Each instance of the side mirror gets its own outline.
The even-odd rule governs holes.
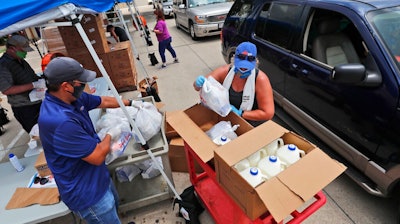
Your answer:
[[[366,70],[364,65],[356,63],[352,64],[344,64],[335,66],[332,71],[331,76],[331,80],[338,83],[352,84],[356,84],[360,83],[365,79],[366,75]]]

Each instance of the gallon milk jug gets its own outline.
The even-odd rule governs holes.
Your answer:
[[[250,167],[250,164],[248,159],[244,159],[238,162],[238,163],[234,165],[234,168],[239,172],[240,172]]]
[[[258,185],[263,182],[263,176],[259,169],[256,167],[250,167],[240,172],[240,174],[252,187],[256,187]]]
[[[258,167],[261,171],[268,179],[271,178],[281,172],[283,169],[281,162],[278,157],[274,156],[269,156],[261,159],[258,164]]]
[[[263,148],[266,155],[267,156],[276,156],[276,152],[278,149],[284,145],[284,143],[282,138],[278,138],[264,147]]]
[[[277,155],[278,157],[281,161],[283,165],[285,165],[286,168],[297,161],[302,157],[299,156],[304,156],[305,154],[306,153],[302,150],[299,150],[296,145],[292,144],[288,144],[281,147],[277,150]]]
[[[259,164],[258,163],[263,156],[262,153],[263,155],[263,150],[261,150],[263,149],[259,150],[247,157],[248,161],[249,159],[250,166],[255,167]]]
[[[225,136],[220,136],[213,140],[214,143],[218,145],[223,145],[229,142],[231,140]]]

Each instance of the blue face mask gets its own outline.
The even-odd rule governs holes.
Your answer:
[[[235,68],[234,72],[236,73],[238,72],[242,75],[238,76],[243,79],[247,78],[248,77],[251,75],[251,70],[249,70],[243,71],[238,68],[235,67]]]

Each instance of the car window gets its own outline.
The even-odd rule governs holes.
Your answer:
[[[282,3],[274,3],[270,4],[266,3],[263,7],[258,17],[257,17],[255,34],[258,37],[282,47],[287,48],[289,45],[291,34],[293,28],[293,24],[297,23],[302,11],[303,6],[299,5],[290,4]]]
[[[380,10],[369,13],[367,17],[369,22],[371,23],[376,32],[380,37],[383,43],[387,48],[391,55],[395,60],[395,61],[400,62],[400,7],[395,7],[388,9]],[[399,63],[396,64],[399,66]]]
[[[331,66],[335,66],[339,64],[358,63],[363,63],[368,53],[368,50],[363,39],[353,23],[345,16],[339,13],[326,10],[315,9],[312,16],[309,21],[310,28],[308,33],[305,33],[307,42],[306,49],[306,53],[315,59]]]
[[[187,7],[192,8],[200,6],[212,4],[219,3],[228,2],[232,0],[189,0],[189,6]]]
[[[232,7],[229,12],[226,20],[224,26],[228,27],[231,29],[236,30],[240,30],[242,26],[248,24],[244,22],[250,13],[251,14],[254,8],[253,1],[251,1],[247,0],[247,1],[236,2]]]

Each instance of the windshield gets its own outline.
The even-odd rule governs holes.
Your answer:
[[[192,8],[205,5],[220,3],[226,2],[230,2],[233,0],[189,0],[189,8]]]
[[[372,25],[375,30],[393,58],[398,62],[396,66],[399,66],[400,58],[400,7],[396,7],[392,8],[388,8],[372,12],[367,15],[367,18]]]

